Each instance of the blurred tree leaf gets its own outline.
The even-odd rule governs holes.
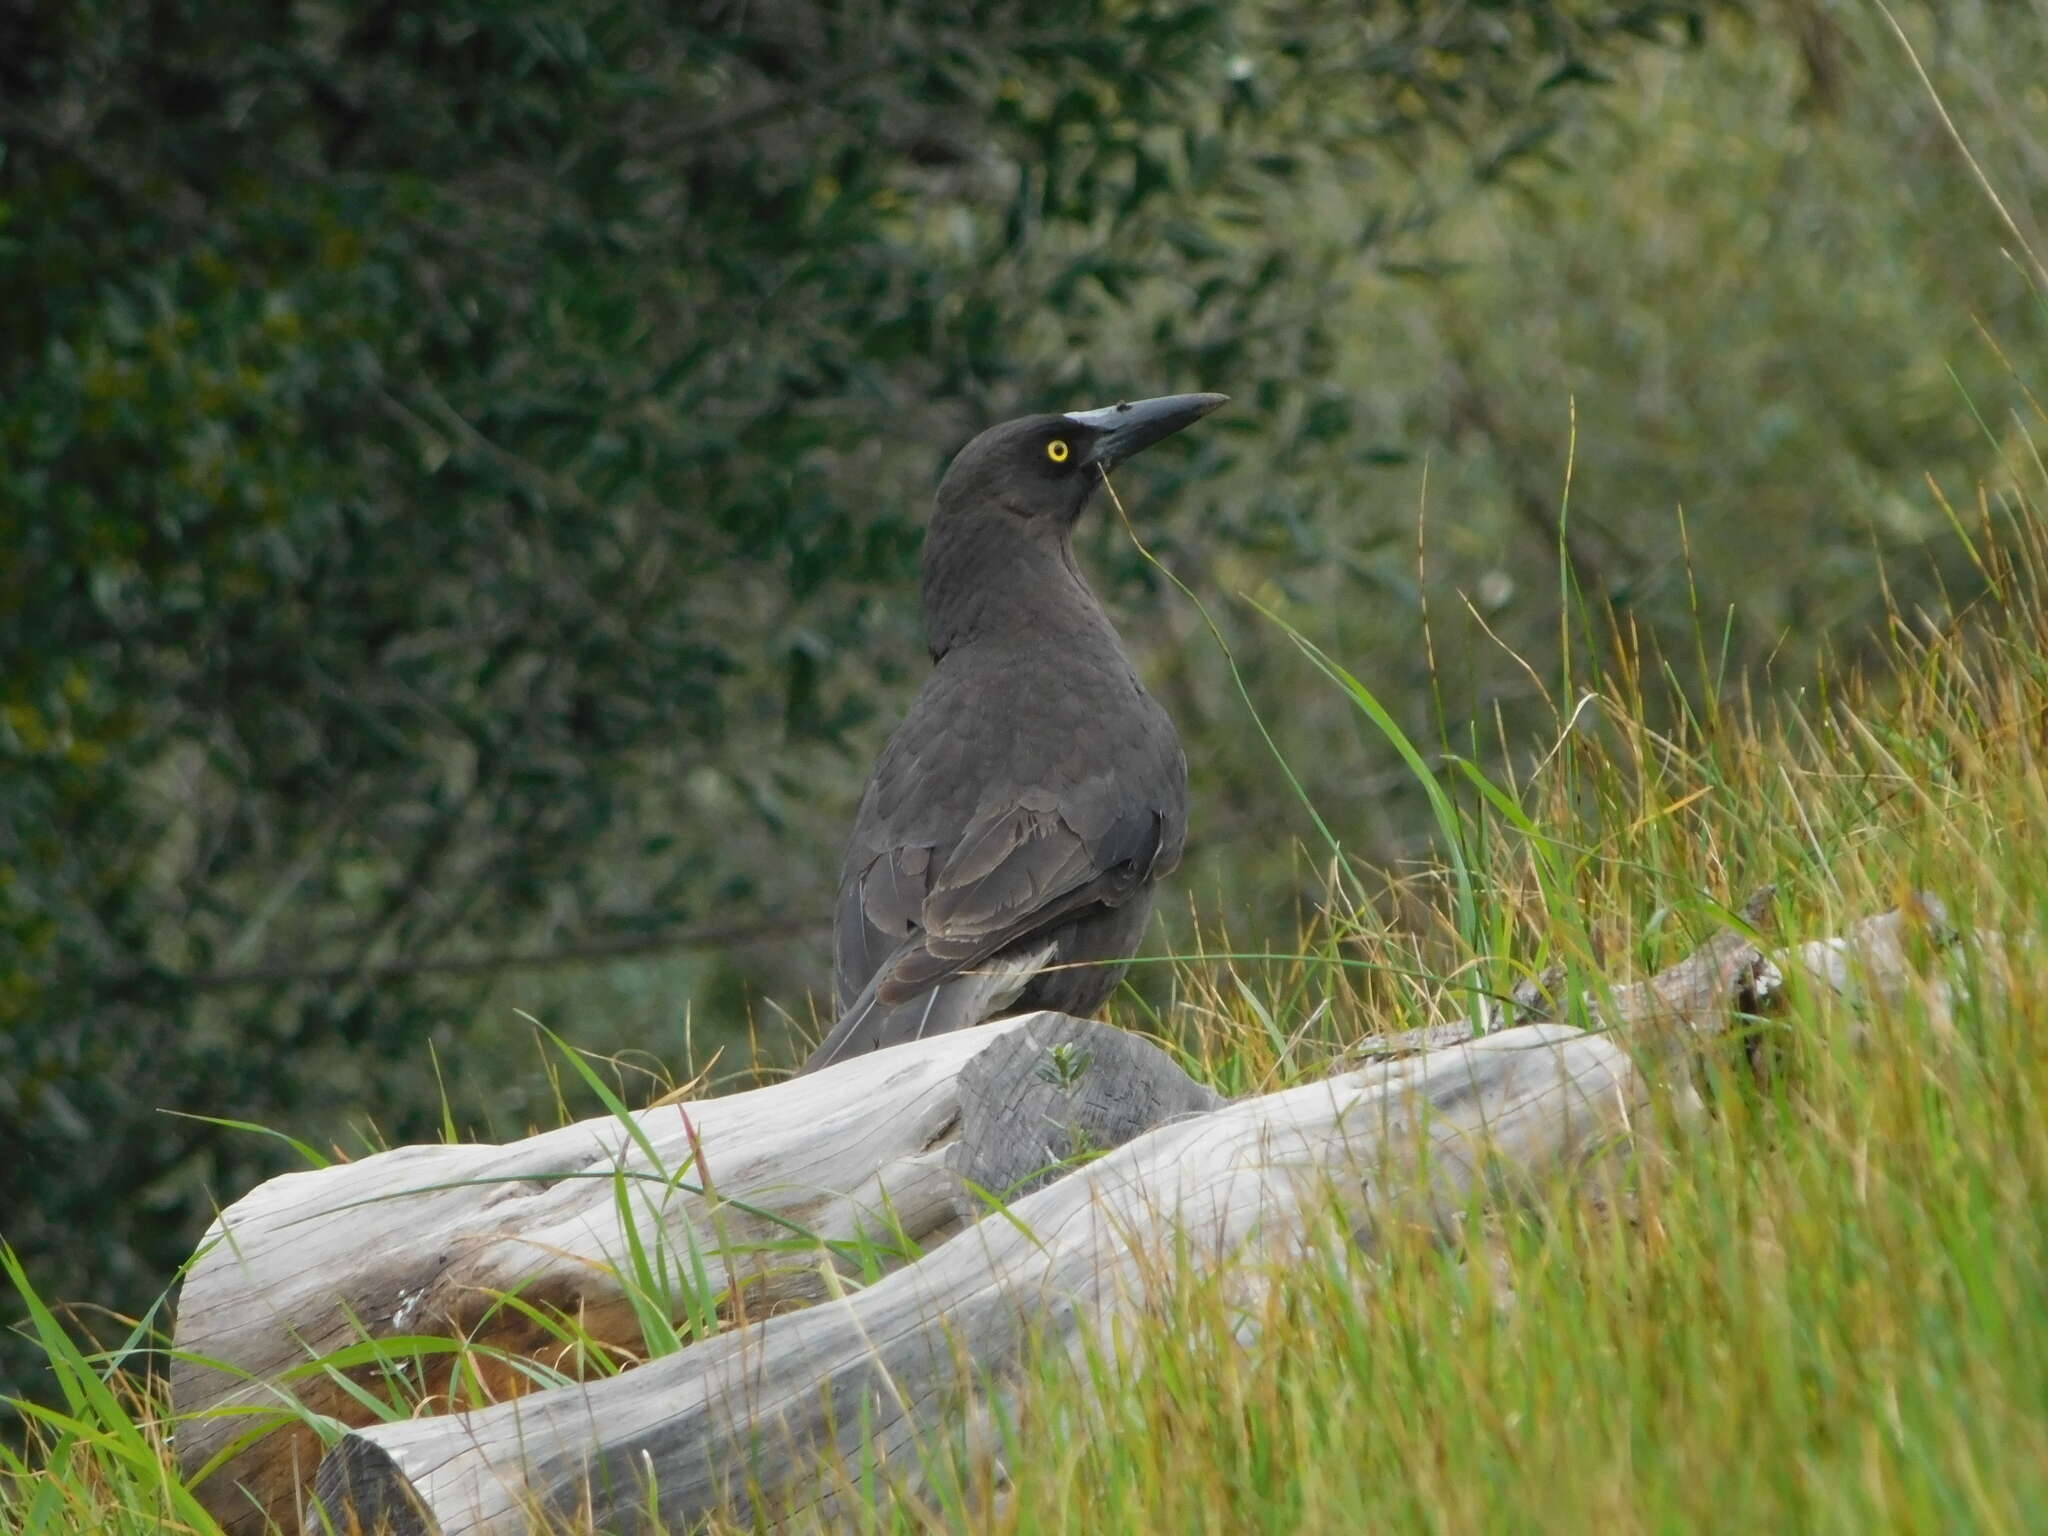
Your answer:
[[[0,16],[0,964],[0,1165],[9,1169],[0,1224],[53,1290],[132,1307],[162,1284],[211,1210],[275,1166],[276,1148],[157,1107],[340,1133],[344,1113],[372,1106],[394,1135],[431,1134],[438,1118],[416,1043],[469,1021],[494,955],[639,942],[651,914],[684,927],[807,912],[828,880],[861,757],[846,744],[915,654],[906,599],[929,485],[953,446],[992,415],[1179,387],[1229,387],[1306,442],[1364,429],[1354,403],[1318,384],[1334,350],[1326,315],[1362,258],[1433,272],[1431,196],[1386,174],[1442,151],[1495,167],[1546,142],[1605,59],[1699,23],[1709,4],[1209,4],[1058,0],[1028,7],[893,0],[679,8],[644,0],[459,0],[426,6],[73,0]],[[1328,557],[1313,500],[1215,523],[1228,538],[1307,562]],[[1343,237],[1311,244],[1273,212],[1352,188]],[[1224,431],[1151,472],[1227,469],[1240,438]],[[1148,349],[1104,349],[1120,319],[1148,327]]]

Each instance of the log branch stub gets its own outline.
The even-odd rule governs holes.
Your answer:
[[[1010,1202],[1059,1177],[1076,1158],[1115,1149],[1142,1133],[1181,1117],[1213,1111],[1226,1101],[1216,1091],[1190,1078],[1157,1044],[1127,1032],[1069,1016],[1046,1014],[997,1040],[965,1064],[960,1075],[961,1126],[947,1161],[961,1181],[955,1204],[964,1222],[976,1220],[987,1211],[987,1196]]]
[[[1726,1027],[1734,1015],[1754,1012],[1775,987],[1777,974],[1752,937],[1733,929],[1721,929],[1684,959],[1643,981],[1602,992],[1588,992],[1581,998],[1587,1029],[1631,1031],[1644,1037],[1644,1044],[1667,1047],[1688,1037],[1714,1033]],[[1567,975],[1564,966],[1553,965],[1539,975],[1518,980],[1505,1004],[1496,1001],[1487,1011],[1487,1028],[1481,1038],[1523,1025],[1563,1021],[1568,1008],[1558,992]],[[1389,1061],[1455,1046],[1474,1038],[1469,1021],[1459,1019],[1363,1040],[1347,1056],[1353,1062]],[[1763,922],[1776,889],[1766,885],[1746,900],[1740,914],[1745,925],[1753,929]],[[1882,923],[1896,914],[1868,921]]]
[[[314,1498],[300,1523],[307,1532],[363,1533],[367,1536],[442,1536],[440,1528],[390,1454],[368,1439],[350,1434],[320,1462],[314,1482]],[[342,1519],[322,1520],[326,1511],[346,1511]]]
[[[1822,988],[1843,997],[1895,1004],[1903,1000],[1926,971],[1927,954],[1956,947],[1965,937],[1951,924],[1944,904],[1930,894],[1914,893],[1898,908],[1863,919],[1837,936],[1814,940],[1787,949],[1775,957],[1784,980]],[[1985,942],[1996,936],[1974,935],[1979,947],[1993,947]]]

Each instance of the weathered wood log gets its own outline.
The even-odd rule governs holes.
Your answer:
[[[1863,919],[1841,934],[1789,947],[1773,957],[1776,969],[1786,984],[1814,989],[1853,1004],[1897,1007],[1918,992],[1935,1023],[1946,1023],[1972,967],[1979,983],[2002,986],[1999,972],[2005,960],[2003,936],[1993,932],[1958,932],[1938,898],[1916,893],[1895,909]],[[1933,966],[1928,960],[1938,953],[1950,962]]]
[[[1587,992],[1581,999],[1586,1029],[1636,1029],[1662,1018],[1688,1018],[1732,1000],[1723,996],[1731,980],[1716,969],[1721,954],[1748,953],[1740,934],[1725,930],[1692,956],[1649,979],[1609,992]],[[1489,1035],[1524,1024],[1566,1022],[1557,991],[1567,976],[1564,966],[1553,966],[1540,975],[1519,980],[1506,1000],[1487,1005],[1482,1033]],[[1461,1017],[1409,1030],[1365,1037],[1345,1058],[1358,1063],[1390,1060],[1464,1044],[1474,1034],[1470,1020]],[[1776,890],[1768,885],[1747,898],[1740,915],[1751,928],[1763,923]],[[1769,961],[1758,959],[1749,989],[1752,1003],[1778,986],[1780,979]]]
[[[1336,1197],[1365,1241],[1390,1211],[1451,1226],[1504,1169],[1531,1175],[1562,1166],[1625,1132],[1647,1108],[1654,1076],[1751,1004],[1767,963],[1748,940],[1725,933],[1680,967],[1613,995],[1605,1018],[1630,1029],[1595,1034],[1553,1024],[1516,1027],[1169,1124],[1050,1184],[862,1292],[724,1335],[606,1381],[549,1391],[481,1411],[351,1432],[320,1467],[315,1498],[328,1517],[386,1520],[394,1530],[460,1536],[527,1531],[537,1519],[573,1519],[609,1531],[685,1526],[718,1508],[831,1518],[846,1486],[833,1464],[879,1454],[914,1484],[916,1438],[973,1394],[998,1389],[1032,1337],[1078,1352],[1147,1302],[1165,1253],[1201,1270],[1283,1248],[1303,1233],[1305,1208]]]
[[[518,1530],[539,1506],[629,1525],[650,1507],[675,1522],[764,1490],[778,1504],[829,1506],[831,1454],[863,1443],[900,1450],[933,1417],[966,1348],[985,1386],[1015,1360],[1027,1331],[1051,1329],[1075,1349],[1145,1298],[1133,1272],[1175,1230],[1214,1238],[1185,1248],[1198,1265],[1250,1238],[1284,1244],[1308,1185],[1350,1179],[1362,1232],[1390,1204],[1429,1216],[1462,1211],[1479,1167],[1541,1173],[1633,1123],[1656,1070],[1786,985],[1781,970],[1732,933],[1652,981],[1586,999],[1586,1015],[1612,1035],[1526,1026],[1354,1071],[1315,1088],[1241,1105],[1151,1138],[1017,1202],[1009,1215],[980,1227],[853,1299],[762,1319],[831,1285],[830,1251],[771,1257],[762,1249],[796,1219],[828,1240],[895,1231],[929,1248],[978,1211],[986,1191],[1015,1197],[1052,1177],[1067,1158],[1217,1101],[1144,1043],[1098,1026],[1037,1015],[864,1058],[796,1083],[634,1117],[649,1146],[607,1119],[502,1148],[409,1148],[349,1167],[274,1181],[227,1211],[187,1287],[178,1344],[229,1363],[230,1373],[181,1364],[173,1393],[180,1412],[257,1399],[282,1368],[365,1333],[474,1331],[502,1290],[552,1302],[628,1350],[637,1338],[614,1270],[625,1246],[611,1173],[685,1175],[634,1223],[653,1239],[694,1242],[730,1273],[726,1309],[735,1331],[596,1386],[560,1388],[500,1407],[349,1434],[319,1473],[328,1510],[393,1515],[408,1529]],[[1922,923],[1917,908],[1777,956],[1785,973],[1841,988],[1850,977],[1907,975]],[[307,1440],[262,1442],[204,1487],[216,1508],[245,1525],[287,1514],[310,1458]],[[235,1432],[234,1421],[200,1420],[179,1433],[188,1472]],[[301,1393],[320,1412],[351,1407],[339,1387]],[[1514,1000],[1523,1013],[1547,1009],[1555,978]],[[535,1336],[484,1335],[512,1353],[538,1353]]]
[[[974,1189],[1008,1195],[1082,1150],[1110,1148],[1167,1119],[1221,1103],[1148,1041],[1096,1023],[1040,1013],[925,1042],[919,1050],[863,1056],[832,1071],[741,1094],[593,1120],[508,1145],[416,1146],[269,1181],[222,1213],[186,1278],[176,1318],[172,1402],[181,1417],[225,1406],[273,1403],[287,1389],[311,1411],[359,1424],[370,1417],[340,1383],[321,1375],[283,1385],[290,1368],[367,1336],[450,1335],[545,1364],[572,1365],[548,1332],[498,1300],[513,1291],[529,1306],[573,1317],[583,1334],[631,1358],[642,1336],[621,1277],[632,1273],[619,1195],[622,1174],[642,1251],[698,1252],[724,1285],[720,1311],[735,1322],[828,1292],[835,1244],[867,1243],[865,1258],[889,1264],[941,1240],[981,1213]],[[293,1519],[321,1451],[315,1434],[294,1424],[243,1450],[199,1485],[201,1500],[233,1532]],[[177,1433],[178,1456],[189,1477],[249,1428],[246,1417],[190,1417]],[[490,1385],[509,1394],[531,1384],[508,1371]]]

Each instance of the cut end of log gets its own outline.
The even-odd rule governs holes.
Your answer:
[[[350,1433],[321,1461],[302,1529],[337,1536],[442,1536],[440,1525],[391,1455],[365,1437]]]
[[[1161,1048],[1140,1037],[1095,1021],[1043,1013],[1015,1032],[999,1037],[962,1067],[959,1080],[960,1128],[947,1162],[961,1182],[955,1204],[964,1222],[985,1215],[985,1195],[1012,1201],[1050,1182],[1080,1158],[1108,1151],[1175,1119],[1216,1109],[1226,1101],[1214,1090],[1190,1078]]]

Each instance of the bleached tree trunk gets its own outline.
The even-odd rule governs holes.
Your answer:
[[[177,1329],[180,1347],[230,1362],[262,1383],[312,1353],[360,1336],[476,1327],[499,1291],[546,1298],[624,1348],[640,1337],[616,1274],[628,1246],[612,1170],[685,1176],[674,1192],[634,1211],[643,1242],[697,1243],[727,1278],[726,1332],[608,1379],[553,1388],[475,1411],[356,1428],[319,1465],[316,1496],[328,1515],[447,1533],[526,1531],[536,1513],[581,1516],[608,1530],[689,1523],[716,1507],[831,1512],[835,1458],[880,1453],[914,1481],[913,1440],[939,1423],[974,1422],[1033,1336],[1079,1351],[1150,1304],[1165,1254],[1198,1270],[1285,1248],[1305,1231],[1304,1207],[1335,1198],[1365,1242],[1385,1218],[1446,1222],[1484,1189],[1565,1167],[1637,1124],[1661,1078],[1684,1088],[1693,1045],[1782,991],[1787,973],[1837,990],[1871,977],[1892,990],[1913,974],[1905,940],[1930,926],[1914,914],[1892,914],[1769,960],[1732,932],[1654,979],[1585,1002],[1596,1031],[1532,1023],[1446,1044],[1433,1034],[1381,1042],[1369,1060],[1324,1082],[1225,1106],[1142,1040],[1086,1022],[1038,1014],[879,1053],[768,1089],[640,1114],[646,1148],[606,1119],[501,1148],[415,1148],[266,1185],[222,1215],[216,1245],[194,1269]],[[206,1492],[216,1511],[287,1518],[317,1449],[272,1438]],[[787,1219],[837,1242],[905,1233],[925,1256],[846,1296],[827,1251],[768,1254]],[[270,1390],[188,1366],[173,1385],[180,1412]],[[201,1421],[179,1434],[188,1471],[238,1426]],[[981,1207],[978,1189],[1013,1197],[1004,1212],[961,1228]],[[1118,1149],[1058,1178],[1056,1165],[1078,1151]],[[321,1412],[349,1401],[334,1389],[310,1400]],[[512,1332],[498,1341],[515,1352],[541,1342]]]
[[[722,1290],[723,1321],[738,1322],[826,1294],[837,1248],[889,1266],[941,1241],[980,1211],[969,1186],[1005,1193],[1085,1146],[1110,1147],[1167,1118],[1220,1104],[1146,1040],[1090,1022],[1031,1014],[754,1091],[586,1121],[510,1145],[417,1145],[269,1181],[222,1213],[187,1274],[176,1317],[171,1393],[178,1414],[273,1402],[286,1389],[309,1410],[359,1424],[370,1417],[342,1385],[324,1374],[287,1382],[291,1368],[365,1337],[452,1336],[547,1365],[572,1366],[549,1333],[497,1299],[513,1291],[528,1305],[574,1318],[581,1333],[630,1356],[640,1348],[641,1328],[626,1290],[634,1247],[685,1269],[693,1246]],[[199,1485],[203,1501],[232,1531],[260,1531],[266,1519],[292,1519],[322,1451],[316,1435],[295,1424],[240,1453]],[[185,1422],[175,1437],[181,1466],[189,1477],[249,1428],[249,1419],[214,1415]],[[1031,1068],[1058,1053],[1087,1066],[1070,1084],[1038,1077]],[[531,1384],[511,1371],[496,1372],[491,1388],[511,1393]]]
[[[552,1391],[472,1414],[371,1428],[350,1435],[319,1470],[319,1498],[401,1531],[525,1533],[539,1516],[588,1517],[603,1531],[642,1530],[654,1519],[680,1530],[718,1507],[747,1508],[756,1485],[793,1509],[831,1500],[830,1457],[880,1453],[906,1471],[912,1441],[934,1408],[963,1391],[963,1356],[979,1379],[1001,1381],[1034,1328],[1079,1349],[1119,1315],[1143,1309],[1165,1252],[1201,1270],[1296,1232],[1302,1207],[1334,1187],[1356,1197],[1363,1225],[1383,1180],[1420,1210],[1462,1210],[1472,1179],[1491,1156],[1533,1169],[1556,1163],[1624,1125],[1645,1096],[1627,1052],[1606,1038],[1536,1025],[1236,1105],[1155,1132],[1019,1201],[910,1267],[851,1297],[768,1320],[600,1383]]]
[[[1517,1027],[1169,1124],[1021,1199],[922,1260],[857,1294],[726,1335],[602,1383],[565,1388],[463,1416],[371,1428],[349,1435],[320,1468],[319,1505],[409,1531],[511,1534],[552,1518],[590,1522],[607,1531],[688,1525],[716,1508],[744,1509],[764,1494],[774,1515],[803,1512],[830,1518],[840,1485],[833,1462],[880,1454],[914,1481],[914,1440],[941,1412],[974,1412],[960,1397],[1001,1387],[1031,1337],[1077,1351],[1147,1305],[1155,1280],[1276,1252],[1302,1235],[1306,1205],[1335,1198],[1365,1239],[1386,1215],[1444,1223],[1467,1208],[1479,1179],[1558,1168],[1626,1129],[1648,1106],[1651,1076],[1752,998],[1768,967],[1748,942],[1723,934],[1685,964],[1610,1000],[1611,1035],[1547,1024]]]

